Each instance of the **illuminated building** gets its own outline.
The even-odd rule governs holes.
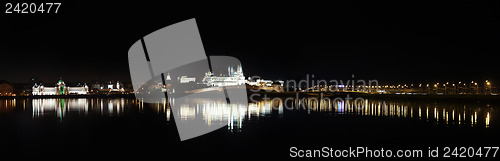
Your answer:
[[[241,65],[238,65],[236,70],[235,71],[233,67],[228,67],[228,75],[224,76],[225,75],[218,76],[214,76],[214,75],[210,70],[206,72],[202,82],[208,86],[232,86],[245,84],[246,82],[245,78],[243,74]]]
[[[88,87],[85,83],[82,87],[67,87],[63,80],[59,80],[55,87],[47,87],[41,84],[39,85],[35,83],[35,84],[32,88],[32,95],[63,95],[74,94],[83,95],[88,93]]]
[[[196,78],[192,78],[185,76],[181,76],[180,79],[180,83],[184,83],[195,82],[196,80]]]
[[[252,89],[261,90],[267,90],[272,91],[272,90],[280,92],[283,91],[283,87],[284,81],[277,81],[275,82],[271,80],[257,79],[254,81],[253,82],[249,76],[247,83],[248,84],[248,88]]]
[[[273,82],[274,81],[268,80],[258,79],[255,81],[251,81],[249,80],[247,83],[248,85],[253,86],[265,86],[269,87],[272,86]],[[250,77],[248,78],[250,79]]]
[[[117,83],[115,84],[110,81],[108,81],[110,82],[106,85],[100,87],[99,92],[124,92],[124,88],[120,85],[119,81],[115,82]]]

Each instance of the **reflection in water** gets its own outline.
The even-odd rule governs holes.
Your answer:
[[[280,99],[262,101],[251,103],[246,107],[241,104],[229,104],[222,102],[212,102],[200,99],[201,100],[192,100],[188,102],[174,102],[180,105],[180,113],[181,119],[187,120],[202,117],[206,124],[210,125],[212,121],[228,120],[228,130],[239,130],[242,126],[242,121],[262,117],[277,112],[279,117],[283,117],[284,111],[297,110],[307,110],[308,113],[313,112],[327,112],[339,115],[350,115],[373,116],[391,118],[405,118],[422,120],[432,124],[451,125],[461,125],[486,127],[487,128],[491,126],[491,116],[494,112],[494,108],[489,105],[472,104],[448,103],[431,103],[403,101],[358,100],[356,101],[332,100],[305,99],[301,101],[287,101],[288,105],[284,104]],[[170,106],[165,107],[164,103],[158,103],[158,107],[162,107],[165,109],[157,111],[164,113],[169,110]],[[295,108],[304,106],[306,108]],[[171,115],[168,112],[167,116]]]
[[[61,121],[68,114],[72,113],[86,115],[90,112],[102,115],[114,116],[118,116],[122,114],[125,102],[125,98],[117,99],[89,99],[83,98],[69,99],[65,99],[54,98],[50,99],[32,99],[32,108],[33,118],[42,117],[48,115],[56,115]]]
[[[241,104],[228,104],[223,101],[211,101],[200,99],[185,101],[169,99],[155,104],[146,104],[140,101],[125,98],[107,99],[95,98],[97,99],[80,98],[68,99],[55,98],[51,99],[0,99],[0,114],[11,113],[17,111],[27,112],[32,114],[32,118],[49,117],[58,117],[62,122],[64,117],[71,117],[75,115],[122,116],[124,112],[124,108],[131,108],[135,111],[144,112],[145,107],[163,115],[167,121],[171,121],[172,116],[170,108],[170,104],[180,108],[178,111],[181,120],[192,120],[196,118],[202,118],[204,122],[207,126],[218,124],[222,121],[227,121],[229,131],[240,131],[243,125],[244,121],[249,121],[263,117],[269,117],[273,114],[277,114],[277,117],[286,117],[288,111],[301,111],[323,113],[332,113],[334,118],[337,115],[354,115],[369,116],[391,118],[402,118],[422,120],[431,124],[445,125],[449,126],[456,125],[462,126],[483,127],[488,128],[495,125],[495,119],[498,113],[492,105],[436,102],[404,101],[362,100],[323,100],[313,99],[289,100],[284,102],[280,99],[266,100],[248,104],[248,106]],[[308,107],[306,108],[295,108],[297,107]]]
[[[16,106],[16,99],[0,99],[0,113],[8,113],[13,111]]]
[[[56,114],[58,118],[62,119],[66,114],[66,113],[75,111],[79,112],[83,112],[88,115],[88,106],[87,99],[34,99],[32,102],[33,107],[32,105],[33,118],[35,118],[43,116],[47,114],[49,115],[54,114]]]
[[[263,101],[246,105],[241,103],[233,103],[229,104],[224,101],[226,100],[216,100],[216,101],[204,99],[183,100],[182,101],[169,98],[170,104],[167,105],[165,98],[162,102],[154,104],[149,104],[150,107],[154,108],[156,112],[165,114],[168,122],[171,117],[170,111],[171,106],[179,107],[179,114],[181,121],[190,120],[194,120],[197,118],[201,118],[208,127],[215,123],[219,124],[225,121],[227,121],[229,131],[237,131],[241,130],[243,121],[268,115],[272,112],[274,106],[281,115],[283,112],[283,104],[279,101]],[[144,109],[144,104],[142,103],[137,103],[140,109]]]
[[[395,118],[415,118],[436,124],[443,124],[447,125],[458,124],[466,124],[472,126],[478,126],[491,127],[491,114],[494,113],[494,108],[489,105],[471,104],[466,105],[457,103],[434,103],[430,104],[421,102],[387,101],[371,100],[358,100],[352,101],[336,100],[336,101],[311,99],[309,100],[305,99],[304,103],[309,110],[322,112],[323,111],[328,111],[342,115],[356,115],[377,116]],[[422,106],[425,106],[425,113],[422,112]],[[433,112],[429,113],[431,109]]]

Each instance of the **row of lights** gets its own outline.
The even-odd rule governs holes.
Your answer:
[[[407,84],[402,85],[398,84],[400,85],[394,85],[376,86],[362,86],[360,85],[355,87],[373,88],[405,88],[412,87],[415,85],[413,84],[409,85],[411,86],[407,86]],[[466,83],[458,82],[458,84],[454,84],[454,83],[451,84],[453,87],[458,86],[463,84],[466,88],[467,84]],[[326,87],[325,85],[320,85],[313,87],[309,88],[309,89],[313,88],[317,88]],[[490,83],[487,79],[485,82],[486,85],[491,87],[491,81]],[[474,81],[473,81],[470,83],[475,85],[473,86],[478,86],[478,83]],[[445,87],[451,83],[447,82],[442,84],[443,86],[444,87]],[[440,83],[437,83],[433,85],[436,88],[440,86]],[[339,87],[340,88],[345,88],[345,87],[349,88],[353,87],[352,84],[351,86],[347,86]],[[423,84],[418,84],[419,88],[421,88]],[[430,87],[430,84],[426,84],[426,87]],[[330,85],[327,87],[331,88],[334,86]]]
[[[390,86],[386,85],[385,88],[399,88],[408,87],[405,83],[403,86],[399,85],[395,86],[396,85],[392,85]],[[451,85],[454,87],[457,86],[464,85],[462,86],[467,86],[467,84],[466,83],[458,82],[458,84],[456,84],[452,83]],[[485,82],[486,86],[491,86],[491,81],[490,83],[487,79]],[[449,82],[447,82],[442,84],[443,87],[449,86],[450,84]],[[478,83],[474,81],[471,82],[471,87],[473,83],[475,85],[473,86],[478,86]],[[439,87],[440,85],[440,83],[437,83],[432,86],[436,87]],[[419,88],[422,87],[423,84],[418,84]],[[430,87],[430,84],[426,84],[426,87]],[[411,87],[413,87],[413,84],[411,84]]]

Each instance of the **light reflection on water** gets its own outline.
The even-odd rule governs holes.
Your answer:
[[[307,109],[308,111],[323,112],[330,112],[339,115],[351,115],[372,116],[392,118],[406,118],[424,120],[432,124],[457,125],[463,124],[471,126],[482,126],[487,128],[491,126],[492,119],[492,115],[496,114],[495,108],[487,104],[471,104],[436,102],[428,103],[430,102],[408,101],[392,101],[370,100],[366,99],[362,101],[346,101],[342,100],[338,101],[310,99],[309,100],[305,99],[302,104],[295,105],[292,103],[291,108]]]
[[[47,116],[45,115],[51,116],[55,115],[62,120],[69,113],[73,113],[85,115],[85,116],[89,114],[89,112],[94,113],[101,115],[116,116],[122,115],[125,103],[125,98],[117,99],[88,99],[84,98],[66,99],[52,98],[50,99],[35,99],[31,100],[32,110],[31,110],[33,118],[37,118]],[[23,109],[25,107],[23,101]]]
[[[246,106],[245,104],[235,103],[228,104],[222,100],[212,101],[214,100],[198,99],[181,102],[177,101],[174,99],[169,99],[170,104],[166,105],[166,100],[155,104],[145,104],[139,101],[140,102],[135,102],[139,109],[144,109],[144,106],[152,108],[158,113],[166,115],[167,122],[172,118],[170,107],[178,105],[179,109],[179,115],[181,120],[193,120],[198,117],[202,118],[206,125],[210,126],[213,123],[220,123],[227,120],[228,130],[233,131],[237,131],[241,130],[243,121],[261,117],[269,115],[275,107],[281,115],[283,112],[283,106],[281,102],[261,101],[262,102],[251,103]]]
[[[209,101],[200,99],[183,102],[172,100],[167,100],[173,105],[178,105],[181,119],[188,120],[198,117],[202,117],[206,125],[210,126],[214,122],[228,121],[228,130],[233,131],[241,131],[244,121],[248,121],[262,117],[269,117],[276,112],[278,117],[286,117],[286,111],[296,110],[301,111],[321,113],[330,113],[334,116],[321,116],[324,117],[335,117],[335,115],[343,115],[366,116],[393,118],[405,118],[421,120],[431,124],[482,127],[488,128],[494,124],[497,113],[495,107],[485,104],[446,103],[434,102],[402,101],[365,100],[361,101],[328,100],[306,99],[302,101],[295,100],[289,101],[285,104],[279,99],[262,101],[248,104],[248,106],[241,104],[228,104],[222,101]],[[104,116],[124,116],[125,110],[128,109],[143,111],[147,108],[152,109],[157,113],[164,115],[167,121],[170,121],[172,116],[170,108],[166,100],[155,104],[145,104],[134,99],[123,98],[109,99],[99,99],[78,98],[70,99],[53,98],[51,99],[0,99],[0,114],[11,113],[15,111],[31,112],[33,119],[44,117],[58,117],[62,122],[65,117],[71,117],[73,114],[86,116],[90,114]]]

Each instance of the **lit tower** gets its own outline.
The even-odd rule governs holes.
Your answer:
[[[61,95],[65,95],[67,91],[66,88],[66,86],[63,80],[61,78],[56,85],[57,85],[57,94]]]
[[[168,73],[166,77],[166,80],[171,80],[170,74]]]

